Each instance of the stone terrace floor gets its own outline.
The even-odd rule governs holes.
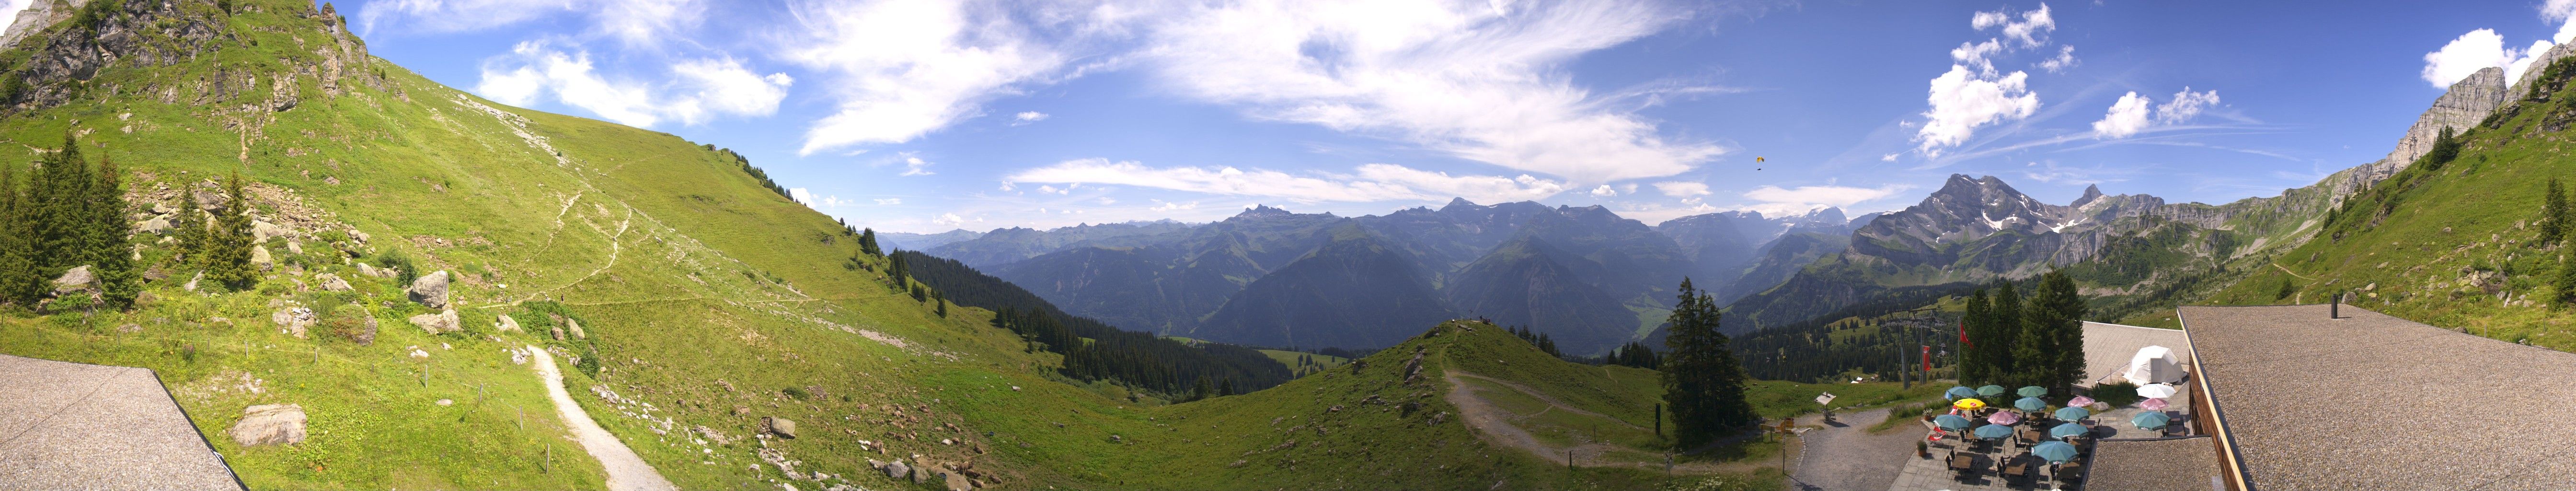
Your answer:
[[[82,364],[0,355],[0,490],[78,489],[83,490],[145,489],[236,490],[242,487],[148,369]]]

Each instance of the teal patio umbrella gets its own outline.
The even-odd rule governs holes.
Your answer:
[[[2144,430],[2157,430],[2165,428],[2170,422],[2171,418],[2161,411],[2149,411],[2140,413],[2132,418],[2132,423],[2138,428]]]
[[[2089,410],[2079,407],[2069,407],[2056,410],[2052,415],[2057,419],[2071,421],[2080,420],[2092,414]]]
[[[1940,428],[1946,430],[1962,430],[1967,428],[1973,423],[1969,419],[1955,415],[1944,414],[1936,417],[1934,421],[1935,425]]]
[[[2004,438],[2012,434],[2012,428],[2003,425],[1995,424],[1990,424],[1978,427],[1972,433],[1977,437],[1983,439],[1992,440]]]
[[[2025,411],[2039,411],[2045,409],[2047,404],[2046,401],[2035,396],[2021,398],[2014,402],[2013,406],[2018,409]]]
[[[2052,428],[2049,432],[2051,437],[2063,439],[2069,437],[2085,435],[2091,432],[2090,428],[2078,423],[2065,423]]]
[[[1962,386],[1958,386],[1947,390],[1944,394],[1945,398],[1952,400],[1977,397],[1977,390]]]
[[[1998,385],[1987,385],[1976,388],[1977,395],[1988,396],[1996,396],[2005,393],[2006,389]]]
[[[2053,463],[2063,463],[2073,460],[2079,452],[2075,446],[2064,442],[2051,441],[2042,443],[2032,448],[2031,453]]]
[[[2044,388],[2036,386],[2025,386],[2016,391],[2017,394],[2024,397],[2039,397],[2043,396],[2048,392]]]

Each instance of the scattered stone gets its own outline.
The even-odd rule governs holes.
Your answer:
[[[121,325],[116,328],[116,331],[123,334],[136,334],[142,332],[142,327],[138,324],[129,323]]]
[[[244,411],[244,417],[235,423],[226,433],[237,443],[244,446],[299,443],[305,440],[307,416],[298,404],[249,405]]]
[[[423,350],[419,349],[416,346],[411,349],[409,356],[416,358],[425,358],[429,357],[429,354]]]
[[[272,314],[272,322],[280,326],[287,333],[299,339],[307,338],[308,329],[319,322],[313,310],[299,306],[291,306],[278,310]]]
[[[453,401],[450,399],[440,399],[434,402],[439,406],[449,406],[453,404]]]
[[[140,223],[135,226],[135,232],[138,234],[166,234],[175,227],[166,217],[157,216]]]
[[[59,294],[92,289],[95,285],[96,279],[89,265],[84,265],[70,269],[53,281],[55,293]]]
[[[251,252],[250,263],[258,267],[263,271],[273,269],[275,265],[272,254],[263,246],[254,246]]]
[[[252,227],[252,232],[254,236],[254,243],[264,243],[272,238],[291,235],[292,230],[266,221],[254,220]]]
[[[910,477],[912,470],[909,466],[898,460],[896,461],[884,464],[881,468],[885,470],[888,476],[895,479],[905,479]]]
[[[354,287],[335,274],[329,273],[320,273],[315,275],[316,280],[320,283],[323,289],[327,291],[353,291]]]
[[[384,277],[380,272],[385,271],[362,262],[354,264],[361,275],[379,277]]]
[[[449,304],[449,292],[450,286],[449,273],[443,270],[418,277],[407,290],[410,300],[414,301],[433,308],[446,308]]]
[[[560,327],[551,327],[550,330],[552,339],[559,341],[565,339],[565,335],[564,330]]]
[[[581,327],[577,320],[566,318],[565,325],[573,337],[579,339],[586,339],[586,334]]]
[[[752,410],[747,406],[735,405],[731,413],[736,416],[741,416],[746,415]]]
[[[298,241],[290,241],[286,243],[286,247],[289,253],[299,255],[303,254],[304,252],[302,247]]]
[[[190,291],[197,291],[199,282],[204,275],[203,271],[201,270],[194,275],[190,280],[183,285],[183,289]]]
[[[379,322],[373,314],[365,314],[363,318],[363,326],[357,332],[351,333],[352,340],[362,346],[371,346],[376,337],[379,327]],[[357,305],[353,301],[352,305]]]
[[[529,359],[529,355],[525,350],[517,349],[508,350],[511,355],[513,364],[520,365],[525,365]]]
[[[973,487],[965,477],[955,472],[941,472],[944,479],[945,488],[949,491],[972,491]]]
[[[460,331],[461,327],[458,316],[454,310],[450,309],[437,314],[421,314],[410,317],[408,321],[432,334]]]
[[[790,439],[796,438],[796,426],[792,420],[773,416],[763,418],[763,431]]]
[[[497,330],[503,332],[524,332],[521,326],[509,315],[504,314],[497,317]]]

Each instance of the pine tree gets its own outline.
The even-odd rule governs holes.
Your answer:
[[[930,296],[935,305],[936,314],[943,319],[948,316],[948,305],[943,293],[933,290]]]
[[[2576,306],[2576,261],[2562,260],[2562,264],[2554,283],[2559,306]]]
[[[1219,392],[1221,396],[1233,396],[1238,394],[1235,382],[1232,377],[1227,377],[1220,384]]]
[[[41,159],[42,169],[34,175],[29,184],[24,204],[31,212],[29,216],[34,229],[31,235],[36,260],[43,275],[51,278],[81,264],[86,259],[90,244],[87,224],[94,215],[91,203],[93,182],[76,140],[66,132],[65,146]]]
[[[14,304],[24,308],[31,307],[41,298],[46,280],[40,271],[35,257],[32,222],[29,215],[32,205],[27,202],[17,183],[18,173],[12,168],[0,167],[0,303]]]
[[[1212,396],[1214,389],[1213,384],[1208,377],[1202,376],[1197,380],[1193,395],[1191,400],[1204,400]]]
[[[1679,287],[1679,301],[1670,316],[1671,330],[1666,342],[1668,349],[1662,380],[1666,393],[1663,399],[1672,409],[1676,424],[1676,444],[1682,448],[1693,448],[1716,438],[1724,432],[1752,421],[1755,416],[1743,394],[1745,377],[1728,345],[1728,338],[1719,332],[1720,314],[1712,297],[1696,290],[1686,277]]]
[[[2544,199],[2543,217],[2540,221],[2541,244],[2553,244],[2561,241],[2568,232],[2569,216],[2569,201],[2561,181],[2556,177],[2552,177],[2547,180]]]
[[[2082,318],[2087,308],[2085,301],[2070,277],[2059,271],[2052,271],[2043,275],[2041,283],[2031,298],[2030,308],[2025,312],[2025,338],[2038,340],[2036,345],[2043,350],[2030,362],[2032,379],[2028,384],[2046,387],[2057,393],[2064,393],[2086,375],[2083,342]]]
[[[2023,337],[2022,300],[2009,280],[1997,279],[1991,303],[1989,322],[1990,339],[1995,340],[1986,347],[1990,371],[1987,383],[2007,386],[2028,385],[2022,376],[2029,373],[2022,358],[2021,341]]]
[[[250,263],[253,245],[252,224],[247,211],[249,204],[241,177],[236,173],[229,177],[225,185],[227,204],[213,216],[214,227],[210,232],[204,260],[207,278],[236,290],[246,289],[258,280],[258,272]]]
[[[871,228],[862,230],[859,241],[861,251],[869,255],[882,256],[883,254],[877,241],[876,235]]]
[[[908,268],[897,250],[895,254],[889,254],[889,264],[888,273],[890,281],[899,290],[905,289],[909,276]]]
[[[1991,302],[1985,289],[1977,289],[1965,301],[1965,311],[1961,321],[1967,344],[1959,347],[1961,360],[1957,372],[1958,382],[1962,385],[1980,384],[1991,380],[1994,372],[1993,360],[1987,353],[1992,344],[2001,341],[1993,338]]]
[[[205,213],[199,208],[190,190],[181,192],[179,210],[172,215],[172,234],[178,254],[183,258],[182,264],[198,262],[204,251],[210,238],[207,228]]]
[[[102,291],[102,299],[109,307],[121,310],[130,308],[141,292],[140,274],[136,268],[125,218],[128,203],[124,198],[119,169],[111,159],[103,157],[92,187],[93,207],[89,233],[91,244],[87,262],[93,265]]]

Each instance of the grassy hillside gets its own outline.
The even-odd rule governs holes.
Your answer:
[[[255,489],[589,489],[603,486],[602,470],[567,436],[534,372],[507,350],[536,344],[569,364],[567,387],[598,421],[683,489],[907,487],[868,468],[868,460],[910,457],[973,465],[986,482],[1008,489],[1407,488],[1638,489],[1664,480],[1660,472],[1619,468],[1567,471],[1534,454],[1485,444],[1443,402],[1446,366],[1539,385],[1553,396],[1630,423],[1642,416],[1640,374],[1616,375],[1615,391],[1588,394],[1553,371],[1619,373],[1494,349],[1526,345],[1493,329],[1413,339],[1369,359],[1257,393],[1164,407],[1061,381],[1058,355],[1034,351],[977,307],[934,308],[886,285],[885,259],[859,254],[855,238],[831,219],[782,198],[729,153],[654,131],[507,107],[441,86],[363,52],[363,42],[336,32],[341,19],[292,0],[177,1],[110,4],[95,32],[62,27],[1,56],[30,87],[0,121],[0,160],[28,161],[72,132],[91,158],[113,158],[124,167],[137,214],[175,202],[205,179],[238,173],[250,181],[259,218],[291,232],[262,242],[276,260],[256,287],[227,292],[184,288],[196,270],[155,234],[134,237],[153,279],[133,312],[12,311],[0,316],[0,353],[157,369],[214,445]],[[463,331],[434,335],[404,321],[432,310],[407,300],[395,280],[360,273],[396,255],[425,271],[450,271]],[[301,444],[243,448],[220,436],[250,404],[301,404],[310,415],[310,437]],[[61,53],[27,46],[147,49],[201,45],[195,56],[123,59],[84,79],[53,79],[30,67]],[[296,337],[269,319],[300,306],[318,311],[321,324]],[[761,417],[798,421],[798,439],[757,437]],[[1433,378],[1408,381],[1391,373],[1419,350]],[[551,313],[579,323],[583,335],[556,340]],[[352,282],[352,291],[323,290],[324,272]],[[526,332],[497,330],[499,315],[511,315]],[[372,344],[347,337],[373,322]]]
[[[2569,254],[2565,242],[2545,243],[2538,226],[2548,178],[2576,179],[2576,160],[2567,156],[2567,122],[2576,118],[2576,95],[2565,87],[2576,74],[2576,64],[2561,61],[2534,85],[2541,86],[2495,117],[2457,137],[2462,146],[2457,158],[2447,162],[2421,161],[2348,200],[2317,239],[2287,253],[2209,299],[2210,304],[2322,303],[2339,291],[2357,295],[2356,304],[2412,320],[2495,338],[2564,350],[2576,350],[2576,334],[2567,327],[2576,317],[2550,284]]]

